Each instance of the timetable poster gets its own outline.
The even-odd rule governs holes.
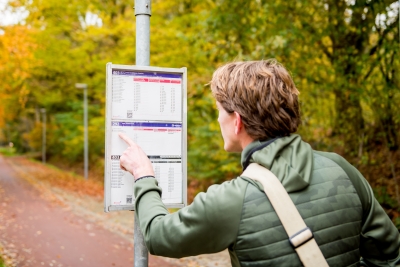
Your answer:
[[[157,181],[162,190],[161,198],[165,205],[183,204],[186,193],[186,178],[184,162],[186,158],[186,144],[182,141],[186,139],[183,101],[184,73],[170,73],[150,71],[111,69],[108,82],[112,90],[107,89],[107,94],[106,147],[106,168],[105,178],[106,188],[109,193],[106,197],[105,210],[110,212],[110,206],[118,207],[114,210],[131,209],[134,204],[135,198],[133,192],[134,179],[130,173],[120,168],[120,157],[128,145],[117,135],[123,132],[142,148],[152,163]]]

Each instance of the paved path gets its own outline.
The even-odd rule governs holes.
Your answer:
[[[27,182],[19,177],[0,155],[0,246],[15,258],[14,264],[19,267],[30,266],[67,266],[76,267],[94,266],[98,267],[107,266],[133,266],[133,245],[125,239],[71,212],[71,211],[41,197],[41,193]],[[149,266],[176,266],[160,258],[150,256]]]

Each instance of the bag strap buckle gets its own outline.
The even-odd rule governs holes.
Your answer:
[[[299,247],[307,242],[313,238],[314,238],[314,236],[310,228],[308,227],[306,227],[293,235],[289,237],[289,241],[293,248],[295,249]]]

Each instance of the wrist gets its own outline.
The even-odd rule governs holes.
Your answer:
[[[135,178],[136,181],[136,177],[140,178],[146,176],[153,176],[154,178],[155,174],[153,170],[154,169],[138,169],[140,170],[136,170],[134,171],[136,172],[132,173]]]

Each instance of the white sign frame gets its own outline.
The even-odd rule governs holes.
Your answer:
[[[181,151],[182,191],[182,200],[176,203],[163,203],[169,208],[181,208],[187,205],[187,68],[166,68],[147,66],[125,65],[107,63],[106,68],[106,108],[105,131],[105,160],[104,164],[105,169],[104,176],[104,211],[107,212],[125,210],[135,210],[135,203],[133,200],[131,204],[120,205],[111,203],[113,191],[111,187],[111,177],[112,167],[111,163],[112,133],[112,123],[118,123],[126,125],[131,122],[135,124],[138,120],[123,118],[125,119],[112,119],[113,83],[113,71],[141,73],[158,74],[162,76],[171,74],[171,76],[175,74],[180,75],[182,79],[181,86],[181,121],[145,120],[140,121],[144,123],[170,123],[171,125],[174,123],[181,123]],[[129,187],[125,186],[125,190],[130,190]],[[133,180],[132,182],[132,197],[133,195]]]

